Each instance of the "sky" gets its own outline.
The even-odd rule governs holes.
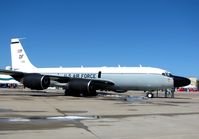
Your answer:
[[[32,63],[37,67],[78,67],[82,65],[86,67],[105,66],[123,66],[132,67],[137,66],[158,67],[169,71],[174,74],[188,77],[193,76],[199,78],[199,23],[199,0],[0,0],[0,68],[4,68],[11,64],[10,51],[10,38],[25,38],[21,42]]]

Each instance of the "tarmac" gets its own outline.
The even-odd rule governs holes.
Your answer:
[[[32,91],[25,89],[0,89],[0,139],[17,139],[22,138],[31,139],[35,138],[40,139],[60,139],[64,138],[83,139],[160,139],[168,139],[172,138],[179,139],[199,139],[199,93],[188,93],[190,92],[175,93],[175,98],[164,98],[164,94],[160,93],[158,98],[149,99],[145,97],[145,92],[132,91],[122,94],[118,94],[110,92],[108,93],[100,93],[100,95],[96,97],[87,97],[89,98],[80,97],[64,96],[63,90]]]

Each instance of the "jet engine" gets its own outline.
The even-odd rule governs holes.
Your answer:
[[[89,80],[83,79],[71,79],[71,80],[66,87],[65,94],[66,95],[81,96],[94,96],[98,95],[96,93],[95,87],[94,89],[93,81],[88,79]]]
[[[41,90],[48,88],[50,84],[50,78],[48,76],[39,74],[29,74],[24,77],[22,82],[24,86],[32,89]]]

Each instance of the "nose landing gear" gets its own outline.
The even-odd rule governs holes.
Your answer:
[[[147,92],[146,95],[146,97],[151,98],[155,97],[153,96],[155,95],[151,92]]]

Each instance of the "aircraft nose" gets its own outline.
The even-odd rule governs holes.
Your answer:
[[[187,78],[178,76],[173,76],[174,83],[174,87],[180,87],[189,85],[191,81]]]

